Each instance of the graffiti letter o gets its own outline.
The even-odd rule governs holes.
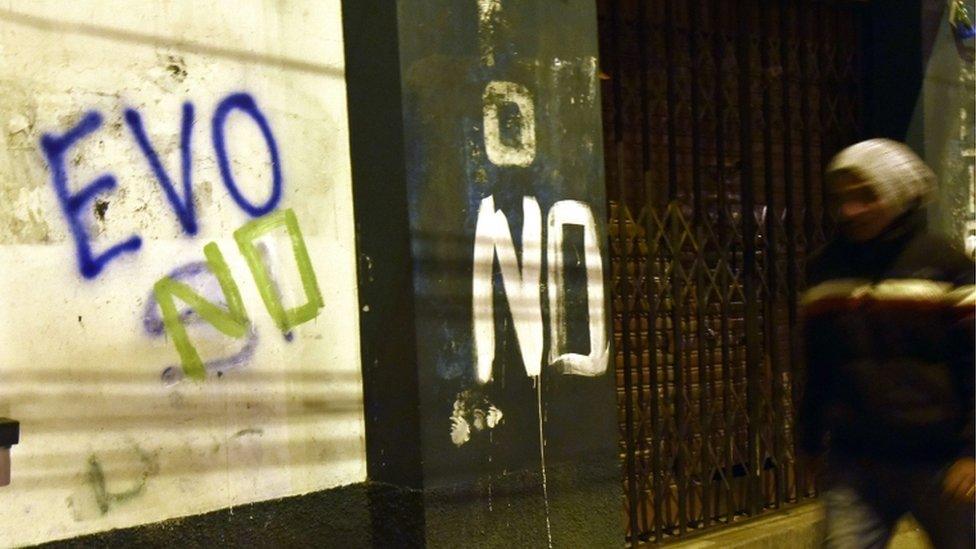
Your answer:
[[[212,139],[220,172],[225,185],[235,202],[252,217],[260,217],[274,210],[280,201],[282,190],[282,177],[277,146],[268,122],[257,106],[253,98],[248,93],[236,93],[228,96],[221,101],[215,110],[212,121]],[[269,198],[263,205],[257,206],[249,202],[241,193],[235,181],[230,165],[224,137],[224,126],[227,116],[237,108],[250,116],[258,126],[264,138],[270,153],[272,174],[272,189]]]

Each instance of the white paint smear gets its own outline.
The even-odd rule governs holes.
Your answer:
[[[588,205],[580,201],[564,200],[553,205],[548,216],[548,242],[547,247],[550,317],[550,365],[556,366],[562,373],[586,376],[602,375],[607,369],[609,349],[606,336],[605,305],[603,281],[603,265],[594,217]],[[564,273],[563,241],[565,225],[578,225],[584,228],[584,241],[585,267],[587,281],[590,351],[588,355],[569,352],[567,348],[567,330]]]
[[[535,197],[523,197],[522,260],[520,268],[507,217],[500,211],[495,211],[493,195],[482,200],[477,218],[473,266],[472,307],[477,378],[480,383],[486,383],[491,379],[495,350],[495,335],[493,301],[493,262],[496,255],[500,266],[503,286],[512,314],[515,330],[527,375],[536,376],[540,374],[543,351],[543,327],[541,311],[540,281],[542,253],[541,242],[541,211]]]
[[[531,164],[536,154],[536,143],[534,106],[530,91],[520,84],[504,81],[492,81],[486,86],[483,96],[484,137],[487,156],[492,163],[499,166],[516,166],[525,167]],[[502,103],[511,103],[517,107],[520,115],[519,136],[516,144],[510,145],[502,142],[498,110]]]
[[[586,58],[587,74],[589,84],[588,95],[588,99],[590,103],[595,102],[597,96],[598,84],[598,62],[596,56],[590,56]]]
[[[479,433],[487,432],[490,440],[491,431],[500,426],[504,420],[504,413],[481,394],[476,391],[466,390],[458,394],[453,406],[453,410],[450,419],[451,429],[450,433],[452,442],[456,447],[461,447]]]
[[[482,29],[491,24],[493,18],[501,9],[501,4],[500,0],[478,0],[479,26]]]
[[[494,66],[494,36],[495,20],[497,15],[501,10],[501,4],[500,0],[478,0],[479,26],[479,39],[482,61],[486,66],[490,67]]]
[[[976,257],[976,221],[971,221],[966,223],[964,234],[964,242],[966,253],[971,257]]]
[[[451,435],[452,443],[459,447],[461,446],[470,440],[470,427],[466,420],[462,417],[451,417]]]

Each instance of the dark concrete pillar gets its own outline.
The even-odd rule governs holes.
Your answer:
[[[423,521],[406,528],[432,546],[455,546],[468,540],[490,546],[613,546],[623,544],[615,398],[609,347],[608,264],[595,6],[587,0],[402,0],[398,2],[349,0],[344,3],[353,181],[358,232],[369,477],[396,487],[422,489]]]

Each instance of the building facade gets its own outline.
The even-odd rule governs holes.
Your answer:
[[[862,136],[883,135],[910,140],[937,133],[938,105],[918,99],[926,77],[924,17],[949,21],[950,13],[899,0],[897,10],[863,2],[776,3],[695,2],[447,0],[285,2],[62,2],[51,0],[0,9],[0,119],[6,154],[0,161],[0,297],[0,416],[20,421],[9,486],[0,488],[0,544],[291,544],[351,547],[428,546],[608,547],[666,540],[786,507],[816,493],[792,460],[792,301],[802,282],[803,255],[829,232],[818,171],[832,152]],[[971,158],[973,132],[913,144]],[[972,129],[971,111],[961,110],[951,120]],[[971,58],[948,68],[972,77]],[[958,233],[961,209],[943,225]],[[972,197],[952,189],[952,205]]]

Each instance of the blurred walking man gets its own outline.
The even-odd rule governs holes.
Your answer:
[[[807,382],[800,413],[802,451],[813,458],[827,453],[823,498],[827,512],[826,547],[851,548],[884,547],[898,519],[910,511],[937,547],[974,548],[976,468],[974,457],[974,264],[945,239],[926,232],[926,203],[935,183],[932,172],[905,144],[874,138],[842,150],[828,166],[826,180],[841,234],[808,261],[808,290],[803,297]]]

